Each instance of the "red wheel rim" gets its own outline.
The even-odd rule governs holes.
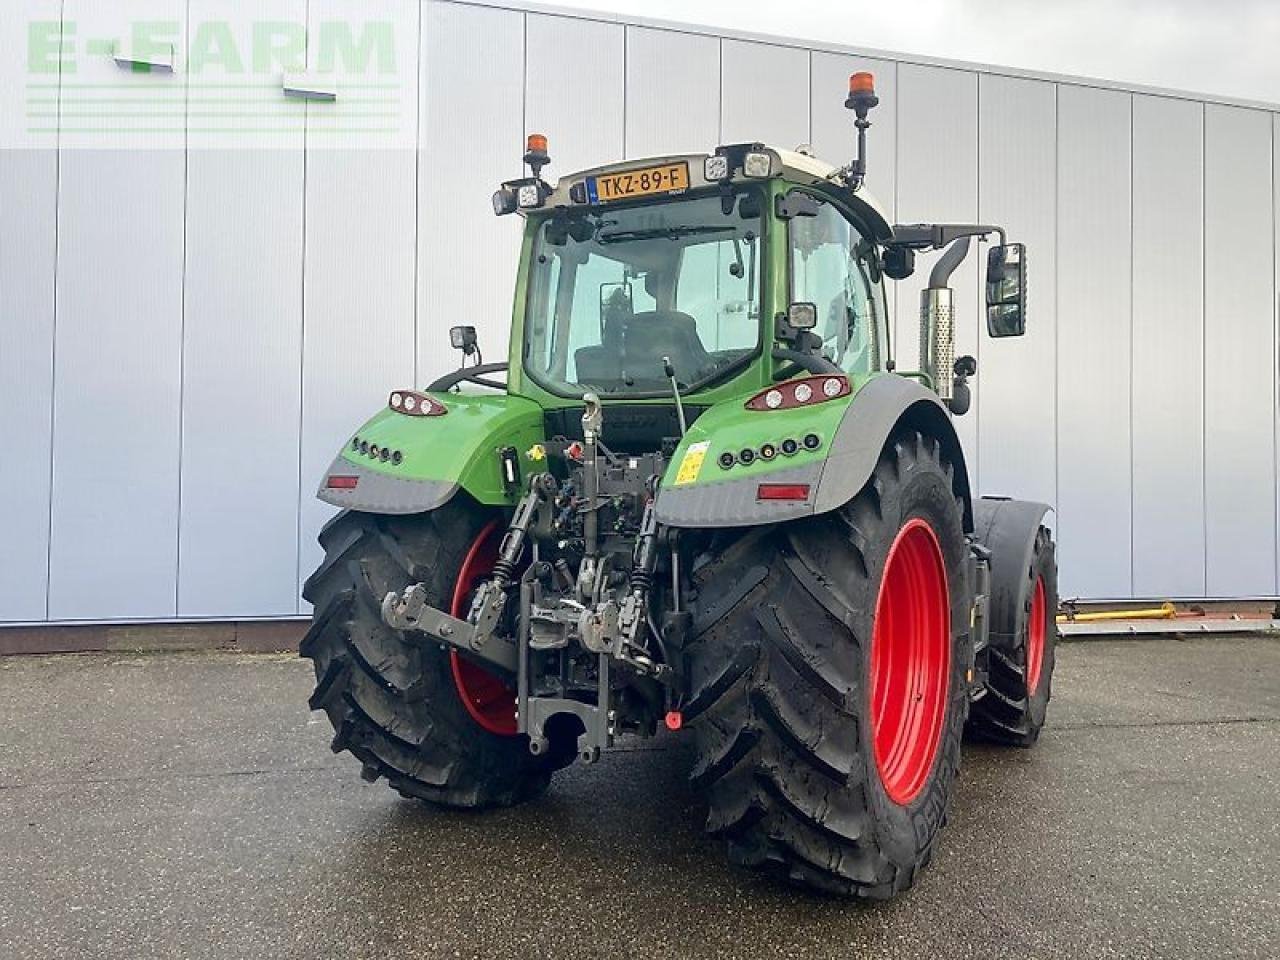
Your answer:
[[[1046,598],[1043,577],[1038,577],[1036,581],[1029,615],[1026,645],[1026,684],[1028,697],[1037,691],[1041,674],[1046,635]]]
[[[515,692],[501,679],[478,665],[461,657],[457,651],[451,651],[451,668],[454,682],[464,707],[473,720],[488,732],[503,736],[514,736],[517,732]],[[452,597],[450,612],[453,617],[466,618],[471,592],[492,571],[497,559],[503,532],[496,520],[486,526],[472,543],[463,562]]]
[[[914,517],[901,528],[890,548],[877,599],[871,649],[871,732],[877,769],[887,795],[897,804],[907,805],[918,796],[927,782],[940,744],[948,700],[951,658],[949,594],[945,566],[937,536],[926,521]]]

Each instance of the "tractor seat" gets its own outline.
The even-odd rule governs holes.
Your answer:
[[[679,379],[686,383],[694,381],[713,362],[697,334],[695,319],[679,311],[657,310],[612,318],[606,322],[601,345],[578,348],[575,352],[576,381],[585,384],[600,384],[623,381],[624,375],[628,381],[666,383],[662,357],[669,357]]]

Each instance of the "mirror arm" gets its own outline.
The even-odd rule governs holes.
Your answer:
[[[915,250],[940,249],[963,237],[975,237],[985,238],[994,232],[1000,237],[1000,245],[1006,245],[1005,228],[995,225],[939,224],[901,224],[893,226],[893,233],[888,245],[908,247]]]

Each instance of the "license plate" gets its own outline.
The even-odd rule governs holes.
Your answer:
[[[610,202],[655,194],[675,192],[688,189],[689,185],[688,163],[681,162],[586,178],[588,201],[593,204]]]

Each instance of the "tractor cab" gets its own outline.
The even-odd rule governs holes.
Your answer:
[[[838,169],[806,155],[756,143],[720,146],[714,152],[631,161],[568,175],[553,188],[536,178],[508,182],[494,196],[495,212],[517,212],[527,219],[523,256],[528,268],[517,300],[510,371],[513,390],[549,403],[594,392],[604,401],[659,399],[670,403],[673,388],[687,395],[742,393],[762,387],[799,368],[817,365],[852,375],[868,375],[882,368],[888,353],[887,312],[879,246],[892,235],[884,213],[865,192],[851,192]],[[539,171],[548,161],[545,138],[534,135],[528,153]]]

